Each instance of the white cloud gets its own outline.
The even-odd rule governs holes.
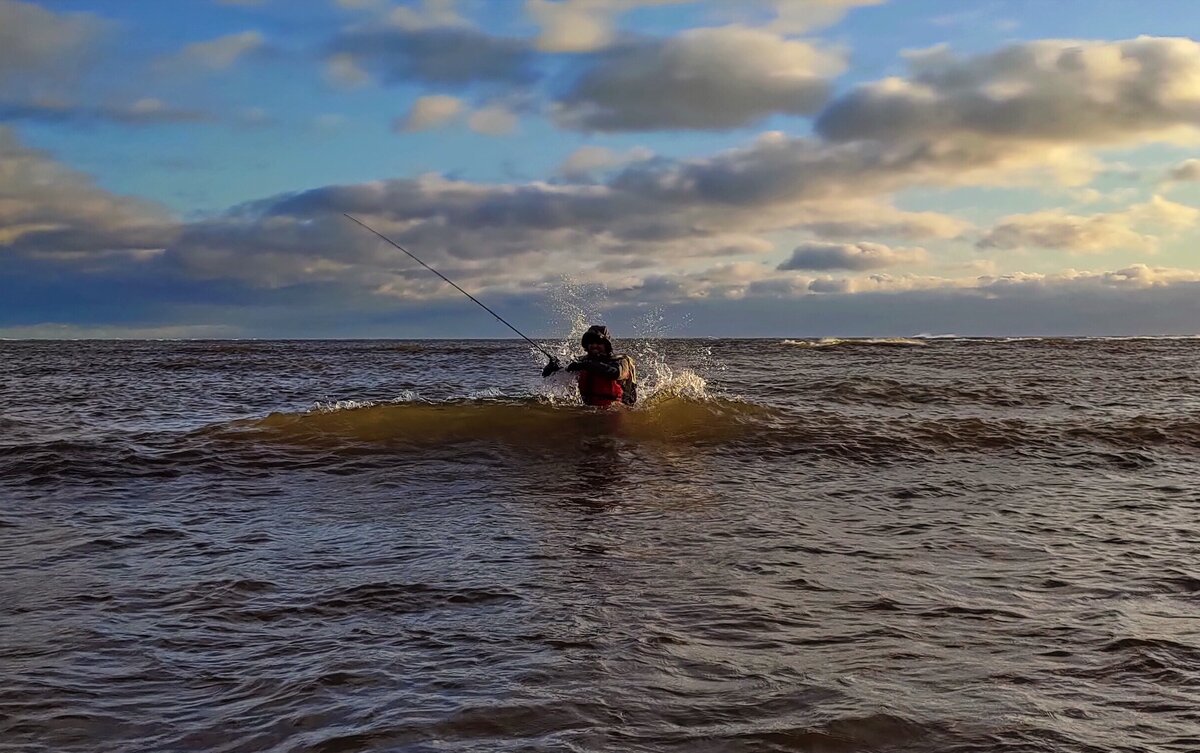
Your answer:
[[[140,260],[158,253],[176,237],[179,226],[164,209],[148,202],[116,195],[97,187],[89,177],[64,167],[44,153],[23,147],[10,129],[0,126],[0,251],[0,255],[63,261],[83,265],[116,263],[122,260]]]
[[[489,105],[476,110],[469,115],[467,120],[468,126],[471,130],[481,134],[496,136],[509,135],[516,130],[518,123],[518,118],[513,112],[501,105]]]
[[[577,53],[598,51],[611,46],[617,38],[615,26],[621,16],[636,9],[654,6],[675,5],[697,6],[716,19],[742,26],[755,26],[772,33],[792,35],[835,23],[851,8],[883,4],[886,0],[725,0],[526,0],[525,8],[530,18],[541,30],[535,44],[541,51]]]
[[[888,0],[749,0],[739,5],[764,6],[774,11],[776,17],[767,27],[772,30],[788,34],[795,34],[830,25],[837,22],[850,10],[855,8],[881,5]]]
[[[256,31],[245,31],[202,42],[193,43],[186,46],[176,55],[161,61],[160,66],[168,70],[185,72],[199,70],[214,71],[227,70],[237,63],[241,58],[263,48],[265,41],[262,35]]]
[[[536,43],[538,49],[548,52],[589,52],[602,49],[610,45],[615,37],[615,21],[620,15],[639,7],[687,3],[693,0],[526,0],[525,8],[532,21],[541,28]]]
[[[428,130],[445,124],[457,117],[464,111],[465,105],[461,99],[446,95],[427,95],[418,98],[414,103],[408,114],[401,120],[396,121],[396,130],[407,131],[415,131]]]
[[[872,139],[890,143],[922,141],[964,147],[974,143],[980,148],[996,148],[1015,141],[1083,145],[1134,143],[1148,137],[1164,138],[1200,128],[1200,43],[1190,39],[1141,37],[1117,42],[1045,40],[1012,45],[998,51],[960,59],[944,46],[908,54],[912,78],[890,78],[860,87],[828,108],[818,120],[818,131],[831,140]]]
[[[977,243],[978,248],[1007,250],[1026,248],[1054,249],[1074,253],[1101,253],[1118,250],[1152,253],[1158,249],[1161,235],[1185,229],[1200,219],[1200,210],[1155,196],[1150,202],[1134,206],[1123,212],[1103,213],[1087,216],[1071,215],[1056,209],[1004,218]]]
[[[827,79],[844,70],[843,56],[805,42],[790,40],[769,32],[746,28],[728,27],[715,29],[694,29],[667,39],[641,41],[606,52],[595,67],[587,71],[555,108],[555,118],[564,126],[586,130],[725,129],[749,125],[775,113],[811,114],[825,102],[828,92]]]
[[[878,269],[907,264],[919,264],[928,261],[928,253],[922,248],[894,249],[882,244],[865,242],[854,244],[838,244],[809,242],[795,248],[790,258],[779,265],[778,270],[829,270],[833,269],[862,270]]]

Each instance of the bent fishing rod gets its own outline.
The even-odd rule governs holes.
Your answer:
[[[404,253],[462,293],[516,333],[553,362],[558,360],[535,342],[521,332],[491,309],[437,270],[433,268],[394,241],[370,227],[355,217],[347,213],[343,213],[343,215]]]

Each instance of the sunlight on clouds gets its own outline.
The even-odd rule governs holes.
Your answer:
[[[874,139],[889,142],[950,139],[967,135],[999,142],[1017,140],[1078,145],[1126,144],[1151,136],[1169,136],[1196,129],[1200,95],[1200,43],[1187,39],[1141,37],[1117,42],[1044,40],[1011,45],[998,51],[967,58],[958,57],[945,46],[907,53],[912,79],[890,79],[861,86],[823,112],[817,124],[819,132],[832,140]]]
[[[1059,210],[1051,210],[1004,218],[977,243],[977,248],[1007,250],[1026,248],[1056,249],[1074,253],[1102,253],[1114,250],[1127,250],[1151,254],[1158,250],[1162,238],[1149,232],[1170,233],[1191,227],[1200,217],[1200,210],[1155,196],[1149,202],[1131,207],[1124,212],[1104,213],[1088,216],[1071,215]],[[1151,231],[1143,232],[1138,229],[1149,225]]]
[[[779,271],[794,270],[826,270],[830,269],[863,270],[877,269],[909,264],[922,264],[928,262],[929,254],[924,248],[910,248],[894,249],[882,244],[866,242],[843,244],[808,242],[793,249],[792,256],[777,267]]]
[[[418,98],[405,118],[396,121],[397,130],[409,132],[431,129],[446,124],[462,113],[464,109],[464,102],[456,97],[445,95],[427,95]]]
[[[751,124],[773,113],[813,114],[828,98],[828,79],[845,70],[844,56],[806,42],[789,40],[768,32],[745,28],[729,27],[718,29],[693,29],[664,40],[645,40],[612,50],[584,75],[555,107],[555,118],[561,126],[585,130],[614,131],[668,129],[724,129]]]

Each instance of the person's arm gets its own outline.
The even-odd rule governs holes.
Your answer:
[[[582,370],[586,370],[603,378],[614,379],[619,379],[620,375],[620,368],[615,364],[610,364],[603,361],[588,359],[574,361],[566,367],[568,372],[576,372]]]
[[[547,378],[562,368],[559,360],[555,357],[551,357],[549,361],[543,369],[542,372],[542,377]]]

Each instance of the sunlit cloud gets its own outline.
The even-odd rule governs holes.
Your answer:
[[[927,262],[930,254],[922,248],[893,249],[883,244],[864,242],[853,244],[838,244],[810,242],[797,247],[793,251],[791,257],[778,266],[778,270],[873,270],[907,264],[918,264]]]
[[[814,114],[828,97],[828,79],[844,70],[843,56],[805,42],[789,40],[771,33],[747,28],[695,29],[665,40],[643,40],[618,47],[605,54],[555,106],[555,119],[563,126],[584,130],[613,131],[673,129],[727,129],[751,124],[775,113]]]
[[[463,113],[466,105],[461,99],[447,95],[427,95],[418,98],[406,116],[396,122],[396,130],[408,132],[432,129],[444,125]]]
[[[1190,227],[1200,218],[1200,210],[1155,196],[1150,202],[1134,206],[1123,212],[1103,213],[1087,216],[1070,215],[1060,210],[1051,210],[1004,218],[977,243],[978,248],[1006,250],[1026,248],[1054,249],[1075,253],[1101,253],[1120,249],[1150,254],[1158,250],[1161,240],[1159,234],[1177,231]]]

